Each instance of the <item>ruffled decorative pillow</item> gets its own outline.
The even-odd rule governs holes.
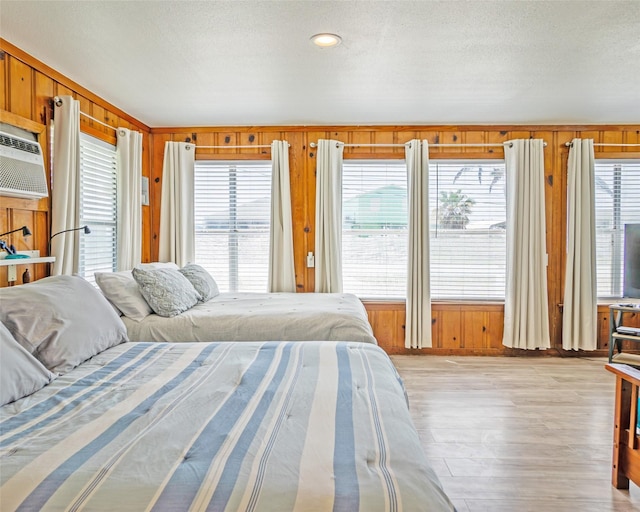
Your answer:
[[[215,297],[220,293],[216,282],[209,272],[198,264],[189,264],[178,270],[191,282],[191,283],[196,290],[202,297],[201,301],[205,302]]]
[[[132,273],[135,280],[138,284],[142,295],[153,311],[157,314],[164,317],[173,317],[191,308],[200,300],[201,296],[186,277],[177,270],[168,268],[149,269],[139,268],[133,268]]]

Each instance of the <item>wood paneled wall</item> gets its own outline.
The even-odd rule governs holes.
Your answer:
[[[415,138],[426,139],[431,143],[499,143],[518,138],[542,138],[548,143],[545,149],[547,246],[549,255],[548,286],[552,349],[546,353],[561,354],[562,309],[564,282],[566,219],[566,171],[568,148],[564,145],[575,137],[592,138],[598,143],[640,143],[640,125],[633,126],[379,126],[301,127],[297,126],[152,128],[151,172],[152,238],[151,256],[157,258],[163,150],[166,141],[188,141],[203,146],[223,146],[218,149],[203,149],[196,152],[196,159],[270,159],[270,150],[251,146],[268,145],[276,138],[290,142],[290,163],[296,280],[299,292],[311,292],[314,288],[314,269],[306,269],[306,253],[314,251],[315,225],[315,150],[309,145],[321,138],[331,138],[350,144],[401,144]],[[381,345],[390,353],[515,355],[525,352],[502,347],[504,304],[435,302],[432,307],[433,349],[414,351],[404,349],[405,306],[403,302],[375,302],[365,303],[374,332]],[[473,158],[486,159],[504,158],[503,148],[462,147],[430,148],[430,158],[447,159]],[[403,147],[345,147],[344,159],[404,159]],[[615,157],[640,158],[637,148],[612,146],[599,148],[598,157]],[[602,305],[599,309],[599,348],[604,352],[608,346],[608,308]],[[237,145],[250,146],[246,148],[224,148]]]
[[[145,125],[76,83],[4,40],[0,39],[0,110],[4,121],[43,135],[39,138],[43,150],[50,189],[52,181],[49,161],[50,145],[48,128],[53,115],[52,98],[56,96],[69,95],[80,101],[82,112],[112,127],[129,128],[143,133],[143,174],[149,176],[149,128]],[[26,225],[32,230],[32,237],[24,238],[18,233],[11,235],[8,240],[19,250],[39,250],[42,256],[47,256],[51,222],[50,215],[51,197],[40,200],[20,199],[2,196],[0,200],[0,234]],[[81,127],[84,132],[115,145],[115,130],[81,115]],[[19,264],[16,284],[22,283],[21,275],[28,266],[33,280],[45,277],[49,272],[49,264]],[[143,229],[145,241],[150,239],[150,207],[143,207]],[[7,275],[7,267],[0,267],[0,286],[8,286]],[[144,243],[143,258],[148,262],[150,243]]]
[[[315,151],[309,144],[321,138],[331,138],[350,144],[376,144],[403,143],[414,138],[426,139],[431,143],[498,143],[517,138],[541,138],[545,140],[547,246],[549,254],[548,281],[552,350],[546,354],[561,354],[562,305],[565,257],[566,165],[568,150],[564,144],[575,137],[591,138],[600,143],[640,143],[640,126],[431,126],[426,119],[424,126],[316,126],[208,127],[150,128],[5,41],[0,40],[0,108],[46,126],[51,116],[50,99],[56,95],[70,94],[80,101],[83,112],[112,126],[130,127],[144,133],[143,174],[150,177],[150,205],[143,210],[143,261],[157,260],[163,152],[166,141],[189,141],[201,146],[224,146],[220,149],[196,151],[197,159],[270,159],[270,150],[253,146],[269,144],[276,138],[290,142],[290,163],[294,233],[294,251],[298,292],[309,292],[314,290],[314,272],[305,265],[307,251],[314,251],[315,207]],[[381,345],[390,353],[515,355],[525,352],[503,348],[502,343],[503,304],[498,303],[433,303],[433,349],[418,351],[404,350],[405,307],[403,302],[375,302],[365,303],[375,333]],[[50,206],[47,200],[42,203],[2,197],[0,211],[0,228],[12,229],[29,222],[36,226],[32,240],[18,249],[46,248],[50,223]],[[431,157],[446,159],[473,158],[503,158],[502,148],[431,148]],[[346,147],[345,158],[403,159],[403,147]],[[608,345],[608,308],[602,305],[599,309],[599,346],[603,354]],[[113,131],[82,117],[83,130],[113,142]],[[611,158],[620,156],[640,158],[640,154],[629,147],[605,147],[600,152]],[[0,270],[0,286],[6,285],[6,270]],[[229,148],[246,144],[249,148]]]

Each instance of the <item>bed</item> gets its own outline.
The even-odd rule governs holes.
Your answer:
[[[323,341],[355,341],[377,344],[363,304],[355,295],[339,293],[222,293],[206,302],[200,303],[179,315],[170,318],[151,313],[139,322],[123,316],[130,340],[135,341],[267,341],[273,340],[292,341],[318,340]]]
[[[629,480],[640,486],[640,419],[638,413],[638,407],[640,379],[640,370],[625,364],[608,364],[604,367],[616,376],[615,406],[614,411],[613,431],[612,484],[619,489],[629,489]]]
[[[219,293],[214,280],[202,267],[192,264],[179,269],[175,266],[156,267],[152,264],[144,271],[138,268],[128,272],[96,273],[96,280],[103,293],[122,316],[131,341],[292,341],[353,341],[377,344],[363,304],[354,294],[341,293]],[[164,287],[153,280],[159,277],[176,278],[180,272],[185,273],[203,299],[187,298],[183,300],[173,292],[179,285],[190,286],[183,278],[166,286],[167,293],[156,292]],[[164,312],[167,303],[175,301],[184,304]],[[157,301],[152,292],[163,297]]]
[[[0,502],[3,510],[179,511],[184,510],[327,511],[453,511],[453,506],[428,463],[411,420],[403,384],[387,355],[373,343],[310,341],[304,343],[279,341],[179,343],[127,341],[123,323],[101,294],[80,277],[60,276],[0,291],[2,329],[2,392],[4,404],[0,409]],[[9,390],[19,396],[7,396],[6,382],[25,384],[37,368],[36,389]],[[28,323],[23,314],[36,302],[40,303],[38,323]]]

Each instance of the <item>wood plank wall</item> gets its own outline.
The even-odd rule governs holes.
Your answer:
[[[275,138],[290,142],[290,161],[295,263],[298,292],[311,292],[314,288],[314,270],[306,268],[306,253],[314,251],[315,181],[315,150],[309,145],[321,138],[331,138],[350,144],[401,144],[415,138],[426,139],[431,143],[498,143],[517,138],[542,138],[548,143],[545,151],[547,244],[549,256],[548,279],[549,309],[553,354],[561,353],[561,336],[565,254],[566,168],[569,149],[564,145],[575,137],[592,138],[597,142],[640,143],[640,126],[376,126],[298,127],[294,126],[228,127],[152,128],[151,177],[152,231],[154,235],[151,251],[152,258],[157,258],[162,164],[165,141],[185,141],[204,146],[224,146],[219,149],[197,150],[196,159],[270,159],[270,151],[260,148],[223,148],[238,145],[256,146],[270,144]],[[404,349],[404,331],[405,311],[404,302],[365,302],[374,334],[388,353],[414,353],[515,355],[523,352],[502,347],[504,304],[440,302],[432,305],[433,349],[414,351]],[[503,148],[435,147],[430,150],[430,158],[447,159],[473,158],[486,159],[504,158]],[[374,147],[345,147],[344,159],[403,159],[404,148]],[[602,147],[597,157],[640,157],[636,147]],[[608,346],[608,308],[602,305],[599,309],[599,347],[603,352]]]
[[[43,150],[49,185],[51,190],[50,143],[48,137],[53,111],[51,100],[54,96],[70,95],[79,101],[82,112],[113,127],[129,128],[143,133],[143,174],[149,176],[149,128],[145,125],[78,84],[4,40],[0,38],[0,108],[2,118],[31,131],[42,131],[40,142]],[[51,197],[40,200],[20,199],[2,196],[0,200],[0,234],[27,225],[32,232],[32,236],[24,239],[18,232],[7,238],[19,250],[39,250],[42,256],[47,256],[51,222],[50,216]],[[81,130],[109,143],[115,144],[115,131],[81,115]],[[20,284],[22,272],[28,267],[33,281],[49,274],[49,264],[23,265],[18,267],[18,281],[14,284]],[[150,207],[143,207],[145,240],[150,238]],[[0,286],[7,286],[7,267],[0,267]],[[145,244],[143,258],[149,259],[149,244]]]
[[[306,269],[306,252],[314,251],[315,207],[315,151],[309,144],[321,138],[331,138],[350,144],[374,144],[403,143],[414,138],[427,139],[431,143],[498,143],[517,138],[542,138],[548,143],[545,149],[547,244],[549,254],[548,285],[552,349],[543,354],[575,355],[561,351],[561,334],[565,255],[566,167],[568,151],[564,144],[575,137],[591,138],[600,143],[640,143],[640,125],[532,126],[442,126],[425,124],[421,126],[273,126],[149,128],[3,40],[0,64],[0,107],[29,119],[46,124],[50,115],[49,99],[54,95],[71,94],[81,101],[82,111],[113,126],[129,126],[144,133],[143,174],[150,177],[150,206],[144,208],[143,261],[157,260],[163,152],[166,141],[189,141],[201,146],[224,146],[214,150],[197,150],[197,159],[270,159],[270,151],[263,148],[223,148],[238,145],[255,146],[269,144],[276,138],[290,142],[290,165],[294,230],[294,251],[298,292],[311,292],[314,288],[314,269]],[[503,305],[499,303],[433,303],[433,349],[418,351],[404,350],[405,307],[403,302],[375,302],[365,303],[375,334],[383,348],[390,353],[513,355],[519,355],[525,352],[503,348],[502,343]],[[431,148],[431,157],[445,159],[474,158],[503,158],[502,148]],[[19,215],[28,217],[38,211],[35,205],[9,202],[1,197],[0,226],[20,226]],[[373,147],[345,148],[345,158],[403,159],[403,148]],[[608,307],[601,305],[598,314],[600,355],[604,354],[608,345]],[[640,153],[631,148],[606,147],[596,156],[640,158]],[[48,217],[34,238],[35,247],[42,247],[42,241],[48,238]],[[83,128],[108,139],[111,132],[84,120]],[[6,285],[6,271],[0,274],[0,286]]]

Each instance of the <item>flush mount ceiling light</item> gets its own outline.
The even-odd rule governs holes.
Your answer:
[[[314,34],[310,39],[314,44],[322,48],[332,47],[341,44],[342,38],[336,34],[326,33]]]

